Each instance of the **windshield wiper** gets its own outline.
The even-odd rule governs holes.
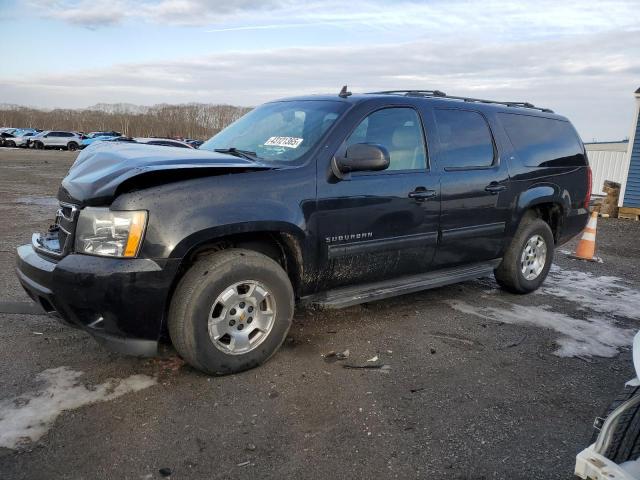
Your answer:
[[[235,148],[234,146],[229,148],[222,148],[214,149],[215,152],[228,154],[255,162],[259,161],[259,158],[255,152]]]

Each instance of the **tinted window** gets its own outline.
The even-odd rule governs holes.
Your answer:
[[[492,166],[494,159],[494,146],[489,128],[483,116],[476,112],[469,111],[436,109],[435,114],[441,151],[443,167],[448,168],[463,168]]]
[[[511,142],[515,148],[518,159],[527,166],[567,166],[586,165],[586,161],[581,143],[575,131],[569,122],[549,118],[512,114],[499,114],[500,119]]]
[[[409,170],[426,168],[426,152],[421,123],[416,111],[411,108],[389,108],[374,112],[365,118],[352,133],[346,141],[346,147],[360,143],[369,143],[382,145],[390,152],[390,163],[389,170]]]

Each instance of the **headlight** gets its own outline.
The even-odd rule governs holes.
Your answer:
[[[147,216],[147,211],[112,211],[107,208],[83,208],[80,213],[75,236],[75,252],[103,256],[107,256],[131,258],[137,255],[142,242]]]

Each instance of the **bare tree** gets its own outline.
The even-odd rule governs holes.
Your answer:
[[[193,104],[175,105],[162,104],[149,107],[139,107],[122,104],[107,105],[103,104],[87,109],[65,109],[43,110],[21,106],[5,105],[0,106],[0,126],[9,126],[21,128],[39,128],[45,130],[66,130],[83,132],[116,130],[127,136],[138,137],[163,137],[207,139],[249,111],[250,108],[227,105]]]

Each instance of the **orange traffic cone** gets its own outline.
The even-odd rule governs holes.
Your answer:
[[[597,258],[594,257],[596,245],[595,243],[598,213],[596,212],[592,212],[591,216],[583,233],[581,239],[578,244],[575,253],[572,257],[574,258],[591,261],[597,261]]]

